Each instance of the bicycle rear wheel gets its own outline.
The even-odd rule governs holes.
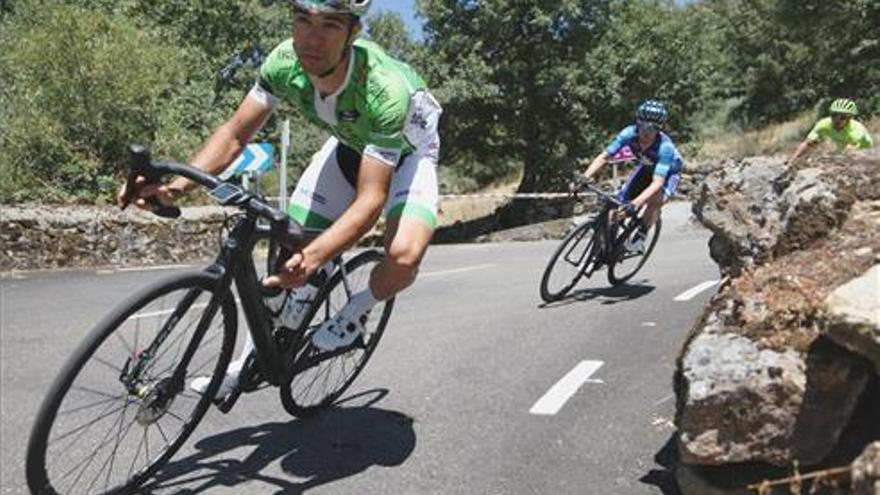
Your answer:
[[[585,273],[585,269],[591,260],[596,234],[595,222],[591,221],[580,225],[567,234],[550,259],[542,277],[540,288],[540,293],[543,300],[549,303],[563,298],[576,284]]]
[[[68,359],[52,384],[37,414],[28,445],[26,468],[28,486],[33,494],[130,493],[159,469],[180,447],[202,418],[219,386],[233,351],[237,320],[235,303],[228,289],[221,294],[216,294],[217,276],[206,273],[192,273],[175,276],[148,287],[128,299],[96,326]],[[187,390],[188,379],[208,372],[213,376],[204,396]]]
[[[609,283],[617,285],[627,282],[643,267],[653,250],[659,238],[662,225],[661,219],[658,218],[652,228],[648,230],[644,245],[644,252],[630,252],[623,246],[626,241],[636,234],[637,226],[633,224],[627,225],[620,236],[615,240],[615,253],[609,266],[607,275]]]
[[[360,373],[375,350],[387,324],[393,308],[394,298],[381,302],[370,311],[365,327],[367,334],[350,346],[330,352],[320,352],[310,344],[311,333],[325,321],[334,317],[352,295],[368,287],[370,275],[374,267],[382,261],[383,255],[375,250],[368,250],[357,255],[344,264],[349,275],[344,279],[341,269],[336,271],[319,293],[307,319],[308,325],[301,329],[300,341],[292,351],[294,371],[289,382],[281,384],[280,395],[284,409],[293,416],[303,417],[311,415],[330,405],[340,397]]]

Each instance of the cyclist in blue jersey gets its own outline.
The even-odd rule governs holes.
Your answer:
[[[637,166],[619,193],[618,199],[627,203],[627,209],[634,211],[644,210],[641,214],[642,224],[638,233],[627,241],[626,249],[635,252],[643,252],[646,234],[656,220],[663,205],[674,193],[678,185],[683,164],[682,158],[671,139],[661,128],[668,120],[668,112],[661,102],[654,100],[646,100],[637,107],[635,124],[628,126],[621,131],[604,151],[593,160],[583,176],[590,181],[608,162],[617,153],[627,145],[637,158]]]

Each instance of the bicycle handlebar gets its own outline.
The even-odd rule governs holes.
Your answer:
[[[123,208],[128,205],[135,196],[139,187],[135,182],[140,175],[146,179],[141,185],[158,183],[165,175],[177,175],[185,177],[209,189],[209,195],[223,206],[237,206],[268,220],[270,224],[270,235],[282,245],[295,251],[304,238],[304,233],[301,225],[293,220],[285,213],[269,205],[259,198],[230,183],[225,182],[193,166],[166,160],[152,161],[149,148],[132,144],[129,148],[129,172],[123,199]],[[179,207],[162,205],[153,197],[150,202],[155,208],[152,212],[163,217],[175,218],[180,215]]]

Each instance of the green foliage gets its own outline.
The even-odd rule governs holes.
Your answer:
[[[422,0],[419,5],[426,18],[427,55],[431,62],[424,65],[445,111],[442,128],[445,166],[466,167],[475,161],[490,169],[493,176],[505,175],[512,162],[523,163],[524,171],[520,191],[559,187],[569,175],[572,164],[572,151],[580,148],[588,124],[586,115],[572,108],[570,94],[566,91],[576,63],[582,60],[588,48],[588,41],[600,35],[609,19],[608,2],[495,0],[488,2],[437,0]]]
[[[595,156],[614,133],[631,121],[636,104],[647,98],[661,98],[671,110],[670,131],[686,152],[697,153],[713,134],[738,133],[798,115],[821,115],[836,96],[854,98],[866,118],[880,110],[880,3],[875,0],[696,0],[683,7],[669,0],[420,0],[417,7],[425,23],[424,40],[413,41],[399,15],[382,11],[368,17],[364,34],[416,68],[443,106],[440,180],[443,192],[471,191],[522,170],[521,192],[559,190],[578,160]],[[291,33],[288,0],[13,0],[0,2],[0,172],[6,180],[0,186],[0,201],[105,201],[114,195],[129,142],[149,143],[156,154],[185,159],[197,151],[209,134],[233,112],[255,80],[257,68],[246,64],[224,79],[219,76],[236,55],[266,53]],[[290,185],[327,136],[293,110],[281,108],[254,140],[278,143],[282,120],[291,118]],[[277,175],[269,176],[267,188],[277,184]]]
[[[188,86],[188,73],[197,63],[184,52],[121,17],[54,2],[46,2],[31,9],[20,3],[12,17],[5,25],[0,43],[5,90],[0,105],[4,121],[9,122],[0,140],[0,167],[24,179],[29,176],[56,191],[55,196],[86,199],[96,193],[109,194],[119,159],[124,156],[127,143],[134,141],[151,142],[156,135],[167,102]],[[3,191],[2,200],[43,199],[45,192],[35,188],[27,191]],[[192,101],[193,107],[202,107],[204,102]]]
[[[823,107],[834,98],[844,96],[858,100],[861,107],[873,113],[880,105],[877,88],[880,84],[880,67],[876,62],[880,57],[880,4],[873,0],[857,0],[842,2],[831,2],[819,0],[712,0],[706,3],[716,16],[718,29],[725,44],[730,63],[727,67],[728,86],[724,96],[741,98],[743,104],[732,114],[745,128],[789,118],[800,111],[819,104]]]

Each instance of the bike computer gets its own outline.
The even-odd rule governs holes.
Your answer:
[[[208,194],[219,203],[224,204],[233,203],[241,199],[245,193],[241,188],[233,184],[224,182],[217,187],[209,191]]]

